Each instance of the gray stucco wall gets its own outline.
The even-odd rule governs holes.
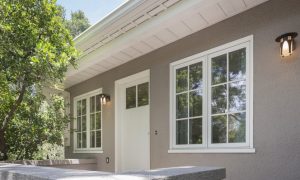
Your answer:
[[[300,0],[270,0],[270,1],[252,9],[194,34],[109,71],[68,89],[71,94],[71,99],[75,96],[102,87],[104,92],[111,95],[112,102],[104,106],[103,137],[103,143],[104,153],[99,155],[91,154],[72,154],[72,148],[66,148],[66,154],[67,158],[99,157],[99,168],[104,171],[114,171],[114,81],[146,69],[150,69],[151,93],[150,121],[151,135],[151,168],[182,165],[213,166],[219,166],[226,167],[228,180],[264,180],[268,179],[277,180],[291,180],[300,179],[300,50],[300,46],[291,57],[281,59],[279,55],[279,45],[274,41],[277,36],[287,32],[294,31],[300,33]],[[254,35],[254,131],[254,145],[256,149],[256,154],[168,154],[169,138],[169,83],[169,64],[186,57],[252,34]],[[110,157],[112,161],[108,164],[105,163],[105,157]],[[154,130],[158,130],[158,135],[154,135]],[[300,45],[300,36],[296,40]]]

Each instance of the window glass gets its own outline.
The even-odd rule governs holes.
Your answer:
[[[87,146],[87,141],[86,132],[83,132],[82,135],[82,148],[86,148]]]
[[[101,129],[101,113],[99,112],[97,113],[96,114],[96,129]]]
[[[212,114],[216,114],[225,113],[227,108],[227,85],[220,85],[212,87],[212,98],[211,102]]]
[[[245,81],[237,81],[239,82],[230,83],[229,86],[229,111],[232,112],[242,111],[246,110],[246,85]]]
[[[131,86],[133,87],[126,88],[126,109],[135,108],[136,106],[136,86]]]
[[[187,137],[188,129],[188,120],[180,120],[176,122],[176,144],[187,144],[188,140],[188,135]]]
[[[193,91],[188,94],[190,95],[189,102],[189,117],[203,116],[202,115],[202,102],[203,104],[202,99],[202,90],[196,90],[198,91]]]
[[[192,144],[202,144],[202,118],[196,118],[194,119],[190,119],[189,122],[189,143]]]
[[[77,116],[81,116],[81,101],[77,101]]]
[[[77,148],[81,148],[81,133],[77,133]]]
[[[227,141],[227,119],[226,115],[220,115],[216,116],[213,116],[212,119],[212,143],[226,143]]]
[[[95,112],[95,96],[91,96],[93,97],[90,97],[90,111],[91,113]]]
[[[246,130],[246,113],[237,113],[233,114],[230,114],[229,117],[228,130],[229,142],[232,143],[241,143],[246,141],[246,136],[245,138]]]
[[[182,93],[184,94],[180,94],[176,96],[176,117],[177,119],[186,118],[188,117],[188,93]]]
[[[197,63],[192,65],[190,65],[189,70],[189,89],[191,90],[201,88],[203,87],[203,83],[202,70],[202,62]]]
[[[176,72],[176,92],[179,93],[185,91],[189,90],[188,89],[188,67],[182,67],[184,68],[177,69]]]
[[[86,99],[85,99],[83,100],[82,101],[82,115],[86,115]]]
[[[212,85],[223,83],[227,81],[227,54],[225,54],[220,56],[212,58],[211,62],[212,66],[211,64],[212,70],[211,68],[212,78]]]
[[[86,131],[86,116],[82,116],[82,131]]]
[[[90,128],[91,130],[95,130],[95,114],[91,114],[90,117]]]
[[[94,148],[95,146],[95,134],[97,134],[93,131],[89,133],[91,134],[90,140],[90,144],[91,148]]]
[[[77,131],[81,131],[81,117],[79,117],[81,116],[77,117]]]
[[[96,147],[101,147],[101,129],[100,131],[96,131]]]
[[[149,84],[147,81],[146,83],[140,84],[138,86],[138,106],[141,106],[148,105],[149,101],[148,103],[149,99]]]
[[[100,95],[97,95],[96,98],[96,111],[101,111],[101,104]]]
[[[229,81],[242,80],[246,78],[246,48],[245,48],[232,52],[229,53]]]

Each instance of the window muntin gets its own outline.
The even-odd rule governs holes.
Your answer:
[[[252,97],[250,89],[250,72],[251,56],[250,51],[252,40],[248,36],[243,42],[239,41],[230,43],[230,46],[219,47],[201,54],[193,56],[171,64],[172,69],[171,84],[174,89],[171,92],[171,101],[172,105],[171,122],[173,129],[171,135],[172,140],[171,149],[183,149],[199,147],[200,148],[210,149],[222,147],[223,148],[253,148],[252,133],[252,125],[250,105],[251,101],[250,97]],[[193,94],[191,91],[193,88],[190,72],[190,66],[202,62],[203,72],[201,75],[195,75],[193,79],[202,78],[200,85],[202,90],[202,107],[196,105],[194,109],[190,110],[191,106],[189,105],[193,100]],[[189,116],[193,114],[193,110],[203,110],[201,117],[196,117],[195,123]],[[202,142],[197,142],[199,134],[202,134]]]
[[[101,90],[97,90],[74,98],[75,112],[76,122],[74,137],[74,148],[75,152],[84,151],[82,152],[94,151],[92,152],[98,151],[102,149],[102,106],[100,102],[100,98]]]

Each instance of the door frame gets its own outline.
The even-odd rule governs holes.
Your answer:
[[[122,119],[120,115],[122,113],[121,108],[122,103],[120,98],[121,94],[119,94],[119,89],[125,84],[144,78],[148,78],[149,80],[149,133],[150,131],[150,102],[151,104],[150,89],[151,85],[150,84],[150,70],[148,69],[143,71],[126,77],[115,81],[115,129],[115,172],[119,172],[121,166],[120,155],[121,151],[120,140],[121,132],[120,134],[121,122]],[[148,165],[150,169],[150,134],[149,137],[148,143],[149,149],[149,163]]]

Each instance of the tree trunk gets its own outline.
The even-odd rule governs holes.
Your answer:
[[[0,160],[6,160],[8,159],[7,152],[8,148],[7,150],[7,146],[5,138],[5,132],[4,130],[0,130]]]

